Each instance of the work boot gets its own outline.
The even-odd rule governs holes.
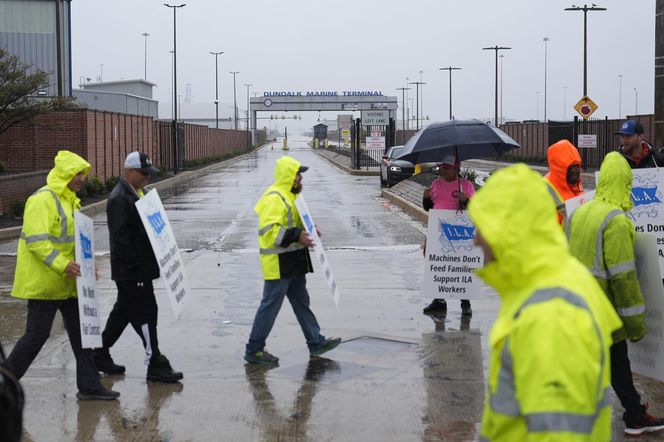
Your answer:
[[[472,311],[471,304],[469,300],[461,300],[461,304],[462,316],[466,316],[468,317],[472,316]]]
[[[120,375],[125,373],[125,366],[115,364],[112,358],[108,349],[95,349],[93,355],[94,353],[94,362],[97,368],[97,370],[110,375]]]
[[[440,298],[435,298],[430,304],[423,309],[423,313],[425,314],[429,313],[438,312],[442,313],[443,312],[447,313],[447,304],[445,300]]]
[[[310,350],[310,356],[315,358],[326,352],[327,352],[337,347],[341,342],[341,338],[326,338],[320,345],[313,350]]]
[[[83,401],[94,400],[113,400],[117,399],[121,393],[113,391],[102,386],[101,386],[96,389],[87,391],[81,391],[77,392],[76,396],[79,400]]]
[[[648,403],[641,405],[642,412],[640,417],[632,421],[626,420],[625,425],[624,433],[628,435],[633,436],[649,433],[661,432],[664,428],[664,419],[650,415],[647,411],[648,407]]]
[[[178,382],[183,378],[183,374],[181,372],[177,372],[173,370],[168,359],[163,355],[161,354],[152,358],[147,370],[147,381],[157,382],[172,383]]]
[[[270,365],[278,365],[279,358],[275,356],[264,350],[251,353],[245,353],[244,360],[251,364]]]

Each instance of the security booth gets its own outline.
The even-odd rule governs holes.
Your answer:
[[[321,123],[314,126],[314,147],[319,148],[323,146],[327,146],[327,136],[328,126]]]

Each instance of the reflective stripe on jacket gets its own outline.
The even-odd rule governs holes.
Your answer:
[[[469,215],[494,255],[494,259],[477,272],[501,296],[501,306],[489,337],[490,347],[487,391],[481,430],[482,441],[609,441],[611,437],[611,407],[606,395],[610,382],[609,348],[612,343],[612,332],[622,327],[618,316],[590,272],[569,254],[564,234],[555,220],[555,204],[540,176],[525,165],[516,165],[495,173],[469,203]]]
[[[273,280],[292,275],[282,267],[287,265],[286,261],[302,261],[302,270],[295,269],[295,273],[305,273],[310,270],[310,263],[307,249],[295,240],[287,245],[282,244],[288,232],[294,229],[302,230],[303,226],[298,212],[295,205],[295,195],[291,190],[301,164],[290,156],[283,156],[277,162],[275,173],[275,183],[267,189],[255,206],[255,210],[259,218],[258,240],[262,273],[265,280]]]
[[[78,155],[68,151],[60,151],[55,158],[55,166],[47,176],[47,185],[36,192],[26,202],[23,225],[19,240],[17,254],[17,262],[12,293],[15,298],[50,300],[65,299],[76,296],[76,281],[63,273],[69,262],[75,260],[73,212],[80,207],[80,201],[67,186],[74,176],[81,172],[88,173],[91,165]]]
[[[624,213],[632,207],[630,197],[632,173],[626,160],[616,151],[607,155],[601,166],[598,185],[594,199],[577,209],[568,220],[567,227],[571,253],[590,269],[616,310],[624,325],[624,329],[614,336],[616,342],[625,339],[641,339],[645,334],[645,306],[636,271],[634,249],[635,235],[633,223]]]

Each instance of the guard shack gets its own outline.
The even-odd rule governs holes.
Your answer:
[[[314,137],[313,144],[314,148],[327,147],[328,139],[327,130],[328,132],[328,126],[321,123],[314,126]]]

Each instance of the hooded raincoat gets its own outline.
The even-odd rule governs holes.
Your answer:
[[[261,269],[265,280],[273,280],[302,275],[312,271],[312,267],[308,249],[298,242],[300,234],[304,228],[295,204],[296,194],[291,191],[301,164],[293,158],[288,156],[283,156],[277,162],[275,170],[275,183],[268,188],[258,201],[254,209],[259,218],[258,240],[260,252]]]
[[[567,230],[571,253],[590,269],[621,318],[625,328],[615,335],[615,342],[628,338],[635,340],[643,337],[645,333],[645,306],[636,271],[634,250],[635,234],[633,222],[624,214],[634,206],[631,200],[632,172],[628,163],[619,152],[610,152],[605,158],[601,165],[598,183],[594,199],[578,208],[567,221]]]
[[[55,166],[47,176],[47,184],[38,190],[27,200],[24,213],[24,220],[17,251],[17,262],[12,292],[12,296],[25,299],[48,300],[59,300],[76,297],[76,280],[63,273],[70,261],[75,261],[74,228],[73,213],[80,208],[80,201],[67,184],[80,172],[88,174],[91,167],[88,162],[76,154],[69,151],[59,151],[55,159]]]
[[[520,163],[495,173],[469,202],[469,215],[492,251],[495,259],[476,272],[490,285],[496,289],[501,298],[500,311],[490,333],[490,350],[487,391],[481,431],[482,441],[609,441],[611,410],[608,389],[610,382],[609,350],[612,332],[621,326],[619,319],[594,278],[583,265],[569,254],[564,234],[555,221],[555,206],[540,175]]]
[[[570,166],[575,165],[581,166],[581,159],[578,151],[574,145],[567,140],[560,140],[549,147],[547,154],[549,169],[549,173],[544,177],[549,187],[549,192],[556,203],[559,214],[558,217],[559,223],[563,223],[566,218],[566,214],[564,202],[583,193],[584,191],[581,181],[576,185],[570,186],[567,181],[567,171]]]

